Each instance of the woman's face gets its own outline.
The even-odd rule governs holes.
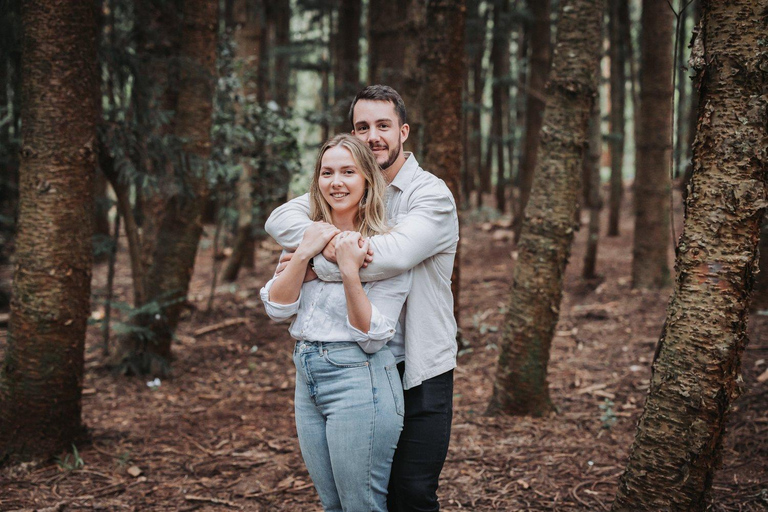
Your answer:
[[[366,181],[349,150],[340,146],[334,146],[326,151],[322,158],[318,179],[318,184],[322,195],[334,212],[339,213],[349,212],[352,208],[356,212],[366,189]]]

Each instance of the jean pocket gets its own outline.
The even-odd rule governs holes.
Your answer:
[[[396,412],[399,416],[404,416],[404,398],[402,385],[399,373],[396,364],[384,367],[391,387],[394,400]]]
[[[369,366],[368,355],[358,346],[350,346],[352,347],[341,349],[331,350],[323,349],[323,359],[333,366],[341,368],[353,368]]]

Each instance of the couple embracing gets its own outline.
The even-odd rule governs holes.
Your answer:
[[[360,91],[350,107],[351,134],[335,135],[320,149],[309,192],[274,210],[265,229],[287,252],[274,278],[260,291],[268,315],[277,321],[291,319],[290,335],[297,340],[292,359],[296,367],[295,418],[302,455],[325,510],[351,512],[386,511],[438,511],[437,483],[447,454],[452,416],[453,370],[456,365],[456,328],[450,284],[459,231],[455,202],[445,183],[421,168],[413,155],[401,148],[409,133],[405,106],[399,94],[388,86],[374,85]]]

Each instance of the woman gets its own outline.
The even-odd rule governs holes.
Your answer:
[[[411,272],[389,279],[362,285],[358,273],[368,250],[367,237],[387,231],[384,195],[386,186],[374,156],[366,145],[351,135],[341,134],[328,141],[319,153],[310,190],[310,215],[315,222],[307,229],[302,241],[285,269],[266,284],[261,293],[268,315],[276,321],[294,317],[289,333],[297,340],[293,357],[296,368],[295,410],[296,424],[302,455],[326,511],[386,511],[386,496],[393,455],[403,424],[403,392],[394,357],[386,344],[396,333],[396,324],[411,284]],[[342,283],[305,280],[305,276],[312,276],[310,262],[337,234],[336,257],[342,277]]]

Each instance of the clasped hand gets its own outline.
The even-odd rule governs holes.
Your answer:
[[[338,265],[342,274],[349,273],[357,274],[358,270],[364,263],[368,254],[369,245],[370,243],[368,239],[364,239],[359,232],[349,231],[340,232],[336,238],[335,253]]]

